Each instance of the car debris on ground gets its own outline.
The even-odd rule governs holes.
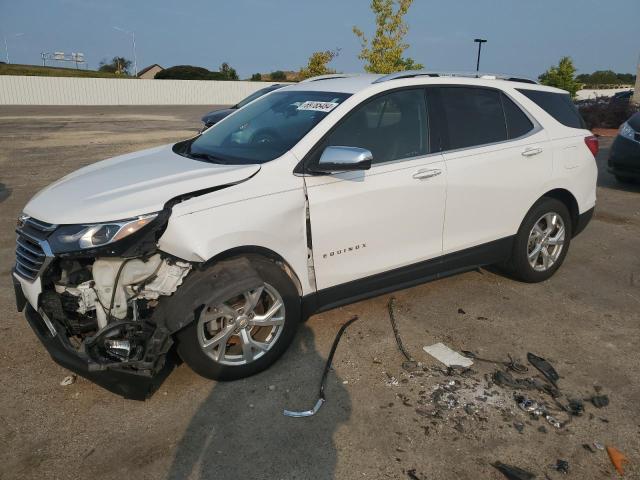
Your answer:
[[[327,376],[331,367],[334,355],[340,340],[345,330],[353,323],[358,320],[358,316],[354,316],[343,324],[338,331],[333,343],[322,375],[319,390],[318,399],[312,410],[300,411],[294,411],[285,409],[282,413],[286,416],[296,418],[313,416],[318,412],[326,400],[324,390]]]

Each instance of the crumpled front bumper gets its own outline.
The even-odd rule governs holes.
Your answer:
[[[144,400],[153,394],[171,371],[175,363],[166,359],[164,365],[156,374],[140,373],[132,370],[116,369],[105,369],[87,356],[73,348],[66,337],[63,327],[53,320],[47,319],[56,332],[54,336],[43,318],[28,302],[25,309],[25,314],[27,321],[54,361],[63,367],[83,377],[112,392],[129,399]]]

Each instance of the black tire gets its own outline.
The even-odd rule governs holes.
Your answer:
[[[507,268],[514,278],[527,283],[535,283],[544,281],[551,277],[563,263],[568,251],[572,234],[572,226],[570,213],[566,205],[562,202],[554,198],[547,197],[543,197],[531,208],[525,217],[519,229],[514,242],[512,254],[507,266]],[[546,270],[542,271],[535,270],[528,261],[528,251],[529,235],[537,221],[546,214],[552,212],[557,214],[561,217],[565,227],[565,237],[563,247],[558,258],[553,265]]]
[[[230,365],[219,363],[204,352],[198,340],[198,320],[200,314],[196,315],[196,319],[176,334],[177,349],[180,356],[190,368],[203,377],[216,380],[227,381],[244,378],[263,371],[273,364],[286,350],[292,341],[301,318],[299,294],[294,284],[282,268],[274,262],[263,256],[246,256],[253,268],[263,280],[277,291],[283,300],[285,312],[285,321],[280,335],[270,349],[259,358],[249,363],[241,365]]]

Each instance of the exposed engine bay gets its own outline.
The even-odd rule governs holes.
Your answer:
[[[167,340],[162,332],[158,332],[152,318],[152,314],[162,296],[170,296],[177,290],[193,266],[189,263],[155,253],[147,257],[133,258],[104,257],[96,258],[60,259],[51,266],[41,299],[42,309],[50,318],[65,327],[70,344],[93,361],[96,369],[120,366],[136,370],[156,370],[157,351]]]

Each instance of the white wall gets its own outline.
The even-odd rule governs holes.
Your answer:
[[[267,82],[227,81],[121,79],[21,76],[10,76],[0,75],[0,105],[219,105],[234,104],[255,91],[271,84]]]
[[[633,87],[625,87],[623,88],[601,89],[588,89],[578,90],[576,93],[576,100],[581,100],[594,99],[598,97],[612,97],[616,93],[631,90]]]

